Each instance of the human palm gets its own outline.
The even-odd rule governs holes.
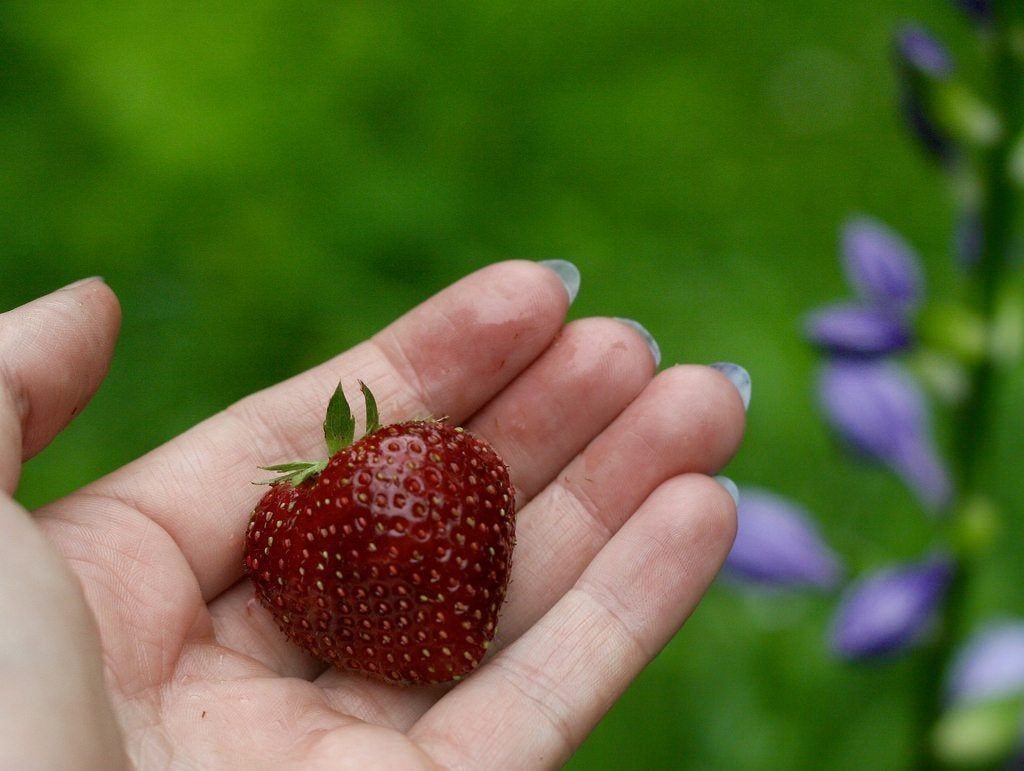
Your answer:
[[[706,367],[677,365],[654,377],[655,363],[640,334],[615,320],[594,318],[563,324],[568,298],[555,273],[533,263],[509,262],[484,268],[441,292],[369,340],[301,375],[248,397],[117,471],[29,515],[5,494],[0,496],[0,605],[4,627],[0,639],[0,766],[53,768],[135,766],[220,768],[547,767],[563,763],[618,696],[689,615],[725,557],[735,528],[735,505],[724,489],[706,476],[725,464],[740,441],[745,417],[739,393],[722,375]],[[242,541],[249,514],[262,491],[249,484],[257,466],[321,454],[323,405],[336,382],[369,384],[387,421],[442,414],[486,438],[509,464],[518,495],[517,540],[511,583],[491,655],[475,673],[454,687],[398,688],[325,667],[284,639],[242,575]],[[120,321],[116,298],[102,282],[89,280],[0,316],[0,485],[13,494],[22,461],[41,449],[88,400],[105,373]]]

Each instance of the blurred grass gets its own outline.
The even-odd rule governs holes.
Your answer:
[[[8,3],[0,7],[0,308],[11,307],[85,275],[103,274],[122,299],[125,323],[110,378],[85,414],[25,471],[19,499],[37,506],[124,463],[233,401],[348,347],[463,273],[502,257],[567,258],[580,266],[584,286],[572,314],[638,317],[659,339],[666,362],[733,360],[752,371],[754,399],[746,445],[729,472],[738,482],[768,485],[809,505],[854,569],[917,553],[929,544],[930,531],[911,497],[888,475],[847,462],[817,422],[810,385],[815,359],[798,338],[798,319],[805,310],[844,293],[835,255],[836,226],[851,212],[867,211],[890,222],[921,249],[934,291],[956,291],[950,256],[951,212],[942,177],[905,141],[896,117],[888,45],[894,23],[915,16],[943,34],[971,68],[977,47],[953,11],[935,0],[755,3],[744,0],[589,2],[380,3],[232,2],[193,6],[138,0],[131,2]],[[921,676],[913,659],[856,671],[834,664],[822,648],[830,598],[745,598],[717,586],[692,621],[616,707],[572,762],[576,768],[896,768],[910,763],[914,682]],[[1019,527],[980,584],[978,607],[1011,613],[1022,606]],[[1024,503],[1012,458],[1021,457],[1020,398],[1015,398],[994,473],[1018,511]]]

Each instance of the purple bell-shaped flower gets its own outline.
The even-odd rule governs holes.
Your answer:
[[[957,148],[946,130],[940,126],[922,92],[922,88],[907,82],[900,83],[898,108],[910,132],[917,140],[923,150],[933,159],[945,165],[951,164],[957,158]]]
[[[762,489],[744,487],[739,498],[737,535],[725,565],[727,573],[743,582],[768,587],[831,589],[839,583],[843,572],[838,557],[824,542],[811,516],[796,503]]]
[[[946,47],[931,33],[919,24],[907,24],[898,30],[895,39],[896,56],[900,64],[915,73],[929,78],[944,79],[953,72],[953,61]]]
[[[957,150],[949,134],[937,118],[934,103],[935,83],[948,79],[954,68],[952,58],[945,46],[919,24],[908,24],[899,29],[894,37],[894,50],[899,80],[899,108],[910,131],[918,140],[923,149],[935,159],[945,164],[953,162],[957,156]]]
[[[992,0],[955,0],[955,5],[976,23],[981,26],[986,26],[992,23]]]
[[[910,345],[911,335],[907,322],[899,315],[878,307],[851,303],[839,303],[819,309],[808,316],[805,322],[805,333],[810,341],[826,352],[835,355],[861,357],[882,356],[900,352]]]
[[[960,650],[952,664],[946,684],[947,696],[951,703],[977,702],[1000,698],[1015,693],[1024,693],[1024,621],[1015,620],[995,623],[982,629],[973,635]]]
[[[953,490],[949,475],[934,447],[923,393],[915,380],[900,365],[890,361],[863,361],[841,359],[828,362],[822,370],[819,382],[819,394],[822,408],[829,423],[845,442],[859,452],[892,468],[931,509],[942,509],[949,501]]]
[[[923,281],[920,260],[914,251],[900,235],[876,219],[862,216],[850,219],[844,227],[841,238],[841,251],[848,281],[862,299],[871,304],[897,312],[909,312],[917,306],[923,294]]]
[[[921,562],[895,566],[868,573],[848,588],[838,606],[831,632],[832,649],[842,658],[856,660],[890,656],[912,647],[930,630],[937,610],[953,576],[953,568],[950,559],[943,555],[935,555]]]

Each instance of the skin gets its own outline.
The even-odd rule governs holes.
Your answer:
[[[626,687],[684,623],[718,570],[736,533],[734,501],[710,476],[728,462],[742,438],[745,411],[735,387],[706,366],[676,366],[659,373],[637,332],[611,319],[589,318],[566,324],[567,295],[555,274],[531,262],[506,262],[484,268],[439,293],[365,342],[315,368],[238,402],[128,465],[31,514],[12,499],[22,463],[43,448],[86,403],[106,375],[121,316],[115,294],[100,280],[81,282],[0,316],[0,677],[0,768],[180,767],[185,768],[545,768],[563,764]],[[242,576],[241,546],[250,511],[264,490],[251,486],[257,466],[322,455],[322,411],[337,381],[354,386],[359,377],[374,391],[385,422],[441,413],[486,438],[509,464],[520,500],[512,582],[491,655],[475,673],[455,687],[400,689],[328,669],[284,640]]]

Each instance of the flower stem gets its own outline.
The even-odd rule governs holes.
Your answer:
[[[1023,83],[1019,50],[1022,18],[1019,0],[995,0],[994,7],[991,72],[993,98],[1003,117],[1003,130],[1000,138],[983,157],[984,191],[981,215],[983,246],[974,287],[976,306],[988,329],[992,328],[1011,250],[1019,203],[1018,189],[1009,174],[1010,156],[1024,124]],[[930,749],[931,731],[941,713],[943,676],[955,648],[964,636],[972,576],[977,555],[964,551],[957,555],[957,573],[945,599],[940,637],[928,652],[924,666],[923,683],[921,767],[937,767]],[[952,458],[956,469],[961,504],[979,492],[979,478],[990,450],[992,410],[999,372],[989,355],[971,369],[969,394],[956,418]]]
[[[1002,281],[1009,258],[1018,206],[1017,190],[1009,175],[1009,163],[1014,143],[1022,129],[1022,91],[1024,87],[1019,56],[1014,50],[1016,34],[1020,34],[1014,17],[1020,14],[1013,1],[1003,0],[995,4],[995,33],[993,43],[993,92],[1002,110],[1004,126],[1001,138],[989,151],[985,160],[985,180],[982,216],[983,248],[977,271],[976,300],[980,314],[991,329]],[[954,454],[959,473],[960,490],[968,495],[976,488],[979,467],[987,449],[993,392],[997,373],[990,357],[985,357],[972,369],[970,393],[957,420]]]

